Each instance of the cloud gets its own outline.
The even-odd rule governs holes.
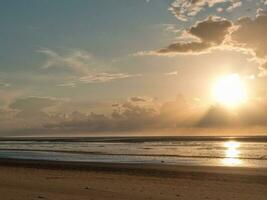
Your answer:
[[[72,112],[67,113],[62,110],[53,109],[52,112],[50,108],[57,106],[62,102],[60,100],[47,97],[34,97],[20,98],[14,101],[8,108],[9,112],[3,112],[5,116],[5,121],[15,123],[11,127],[10,123],[8,128],[18,132],[33,132],[37,130],[43,133],[58,133],[71,131],[72,132],[105,132],[128,131],[138,131],[161,128],[174,128],[178,126],[184,126],[186,121],[188,126],[192,120],[192,116],[187,108],[191,107],[185,103],[183,99],[179,97],[174,102],[159,103],[154,98],[142,96],[129,97],[126,101],[114,105],[110,104],[113,109],[111,114],[98,114],[93,112],[78,111],[74,107]],[[0,124],[0,127],[3,127],[3,120]]]
[[[6,88],[12,86],[8,83],[0,80],[0,87],[2,87]]]
[[[105,73],[98,73],[94,74],[94,73],[84,76],[80,77],[80,82],[87,83],[91,83],[108,82],[113,80],[122,79],[123,79],[131,77],[136,77],[141,76],[141,74],[137,74],[133,75],[121,73],[107,73],[103,72]]]
[[[113,125],[110,119],[105,116],[106,115],[100,114],[91,113],[88,115],[84,114],[76,111],[71,114],[60,122],[53,122],[45,124],[44,124],[43,128],[48,130],[48,133],[50,130],[50,132],[54,130],[61,131],[72,131],[79,132],[84,131],[88,132],[93,131],[108,131],[108,130],[112,131],[112,129],[111,129]]]
[[[229,29],[232,25],[232,23],[225,19],[213,17],[210,17],[204,21],[200,22],[199,22],[194,26],[190,28],[189,33],[194,36],[195,36],[200,39],[201,42],[206,43],[216,44],[216,45],[220,44],[224,41],[225,37],[229,32]]]
[[[232,2],[232,6],[231,4],[226,10],[229,12],[231,12],[235,9],[242,6],[242,1],[235,1],[237,2]]]
[[[239,125],[235,123],[237,122],[236,115],[223,107],[219,105],[214,105],[216,106],[211,106],[211,108],[207,110],[207,111],[204,115],[199,121],[196,125],[196,126],[201,127],[227,127],[237,125]]]
[[[47,58],[46,62],[43,64],[42,69],[45,70],[53,69],[57,69],[64,72],[65,74],[69,73],[68,79],[71,79],[63,83],[58,84],[58,86],[65,87],[74,87],[80,83],[96,83],[107,82],[115,80],[128,78],[133,77],[140,76],[140,74],[117,73],[104,71],[97,65],[93,59],[92,55],[85,51],[81,50],[73,50],[69,52],[71,53],[61,55],[54,51],[50,49],[41,49],[36,52],[44,54]]]
[[[154,98],[135,96],[137,97],[130,97],[128,101],[118,104],[113,105],[114,109],[110,116],[94,113],[86,114],[78,112],[74,112],[68,115],[69,116],[60,122],[54,123],[53,122],[45,124],[44,127],[49,130],[81,132],[110,132],[125,131],[127,132],[169,128],[186,127],[193,126],[199,116],[199,108],[196,107],[187,102],[180,96],[174,101],[166,102],[162,104],[157,103]]]
[[[178,71],[171,71],[173,72],[168,72],[163,75],[170,76],[177,76],[178,75]]]
[[[158,102],[155,98],[138,96],[133,96],[122,102],[114,104],[110,103],[112,110],[110,114],[106,114],[87,111],[85,108],[79,111],[74,106],[72,112],[66,112],[66,109],[49,109],[57,106],[62,103],[60,100],[47,97],[30,97],[17,100],[6,109],[0,109],[0,128],[7,127],[15,131],[26,133],[27,131],[31,133],[38,131],[45,134],[54,133],[65,133],[69,132],[78,133],[103,132],[124,132],[158,130],[163,130],[167,129],[172,130],[187,128],[211,128],[248,127],[254,127],[258,126],[263,127],[267,127],[267,108],[266,99],[255,100],[251,100],[248,105],[235,110],[230,110],[219,105],[202,105],[200,100],[197,101],[184,99],[182,96],[177,96],[176,100],[164,102]],[[64,104],[65,107],[69,104]]]
[[[266,127],[267,125],[267,109],[266,98],[260,98],[262,99],[258,99],[250,100],[249,104],[240,108],[236,110],[229,110],[219,105],[215,105],[210,107],[196,125],[198,127],[204,127],[208,128],[215,127],[225,128],[230,127],[246,127],[244,128],[252,127]]]
[[[248,18],[250,17],[245,17],[238,20],[235,24],[237,28],[231,35],[231,39],[233,43],[233,45],[238,46],[240,46],[244,48],[251,49],[255,52],[257,57],[263,58],[266,59],[267,57],[267,46],[265,45],[267,41],[266,34],[267,36],[267,14],[262,12],[260,16],[259,14],[255,19]]]
[[[204,52],[202,51],[206,50],[211,47],[210,44],[206,43],[198,42],[194,42],[184,43],[178,42],[180,43],[175,43],[170,45],[166,48],[162,49],[157,52],[159,55],[161,54],[165,54],[182,53],[195,53]]]
[[[102,114],[91,113],[89,114],[75,113],[76,117],[75,118],[74,114],[69,115],[67,119],[62,121],[58,123],[53,123],[53,122],[45,124],[42,126],[50,131],[56,130],[61,131],[88,132],[103,132],[126,131],[131,131],[142,130],[155,125],[155,113],[153,109],[137,106],[131,103],[123,104],[120,110],[115,110],[110,117]]]
[[[24,92],[20,90],[14,89],[7,87],[3,87],[5,88],[0,88],[0,104],[2,107],[6,107],[15,99],[21,96]]]
[[[262,77],[267,75],[267,46],[265,45],[267,41],[266,37],[267,33],[267,11],[258,8],[256,18],[245,17],[241,18],[234,22],[229,21],[229,20],[217,17],[210,17],[205,20],[198,22],[187,30],[182,32],[183,34],[178,38],[181,41],[175,42],[164,48],[157,51],[145,51],[137,53],[136,56],[145,56],[149,55],[164,56],[173,56],[179,54],[196,55],[205,53],[209,53],[213,50],[217,49],[222,50],[229,50],[238,52],[249,55],[251,57],[250,61],[253,61],[259,64],[258,68],[259,72],[258,76]],[[186,36],[186,38],[182,37]]]
[[[17,126],[16,122],[14,122],[14,119],[16,115],[16,112],[14,110],[6,108],[0,108],[0,129],[4,130],[11,127],[16,130]]]
[[[91,57],[92,57],[88,52],[80,50],[74,50],[72,51],[68,54],[64,55],[60,55],[54,51],[50,49],[41,49],[37,51],[37,52],[41,53],[47,56],[47,61],[43,64],[42,68],[44,69],[55,68],[67,68],[72,71],[78,74],[85,74],[89,73],[90,64],[92,63]]]
[[[31,109],[36,110],[40,110],[47,107],[52,106],[55,102],[56,101],[52,98],[44,97],[25,97],[27,98],[22,98],[18,99],[10,105],[10,108],[14,109],[23,110]]]
[[[70,81],[72,82],[69,82],[58,84],[59,87],[76,87],[76,83],[74,81]]]
[[[213,17],[210,17],[204,21],[198,22],[196,25],[191,27],[187,32],[191,35],[197,38],[200,41],[184,42],[180,42],[174,43],[165,48],[158,51],[159,54],[178,53],[196,53],[205,51],[212,47],[222,44],[229,32],[229,30],[232,26],[232,23],[225,19]]]
[[[21,98],[17,99],[12,103],[8,107],[13,110],[17,113],[15,117],[20,120],[20,122],[29,124],[30,126],[35,124],[36,123],[42,123],[49,120],[49,116],[45,111],[45,109],[56,105],[59,102],[56,99],[47,97],[27,97],[25,98]]]
[[[226,2],[228,9],[231,10],[239,6],[241,6],[241,0],[174,0],[171,5],[169,9],[174,15],[177,19],[183,21],[187,21],[193,17],[194,17],[197,15],[207,7],[211,8],[215,6],[216,5],[221,4]]]
[[[254,53],[255,54],[254,59],[256,61],[261,64],[260,65],[259,67],[260,71],[259,76],[261,76],[266,73],[262,71],[266,70],[267,62],[267,48],[265,44],[267,43],[267,37],[266,39],[267,31],[267,13],[262,10],[258,11],[258,13],[255,19],[250,18],[248,17],[244,17],[240,19],[235,23],[236,29],[232,33],[230,36],[230,42],[232,46],[239,47],[245,49]]]
[[[163,103],[160,107],[159,115],[158,119],[161,120],[161,124],[164,124],[164,127],[178,128],[179,127],[193,127],[198,120],[202,117],[203,109],[205,110],[205,108],[203,108],[194,102],[189,101],[185,99],[184,98],[183,96],[179,95],[174,101],[170,101]]]
[[[153,101],[153,99],[149,97],[141,96],[133,96],[135,97],[131,97],[130,100],[130,101],[135,102],[149,102]]]
[[[13,120],[15,116],[15,112],[11,111],[13,110],[5,109],[1,108],[0,111],[0,119],[1,123],[11,121],[9,120]]]
[[[242,110],[239,114],[238,116],[241,118],[242,124],[240,125],[248,127],[251,126],[267,126],[267,103],[266,98],[267,97],[255,100],[254,100],[253,104],[251,104],[243,109]]]

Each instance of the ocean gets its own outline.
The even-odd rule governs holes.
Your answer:
[[[0,139],[0,158],[11,159],[39,160],[77,162],[106,163],[124,163],[131,164],[131,163],[168,165],[199,166],[215,166],[238,167],[267,168],[267,137],[94,137],[66,138],[60,137],[58,138],[4,138]]]

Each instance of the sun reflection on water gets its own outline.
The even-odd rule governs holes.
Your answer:
[[[235,141],[228,141],[224,143],[224,147],[226,148],[225,153],[225,157],[222,162],[226,166],[237,166],[242,164],[242,162],[239,158],[240,153],[239,146],[240,148],[240,143]]]

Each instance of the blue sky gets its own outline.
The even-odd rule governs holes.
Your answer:
[[[153,48],[162,45],[164,41],[159,40],[160,35],[157,29],[157,25],[175,22],[175,20],[171,14],[166,11],[169,5],[167,1],[159,1],[147,4],[144,0],[134,1],[94,1],[82,0],[76,1],[66,0],[63,4],[61,0],[56,2],[35,0],[26,2],[12,1],[2,1],[1,12],[1,27],[2,32],[1,43],[6,48],[1,50],[1,62],[11,68],[18,68],[18,65],[26,65],[32,67],[40,62],[40,56],[36,55],[36,50],[42,47],[54,49],[55,48],[77,48],[86,50],[93,53],[95,56],[106,60],[110,58],[123,56],[145,48]],[[13,55],[18,59],[11,59]]]
[[[73,50],[82,50],[93,56],[95,66],[109,69],[122,70],[128,66],[113,66],[112,61],[114,60],[127,59],[128,55],[133,54],[144,49],[156,49],[171,41],[174,35],[164,32],[165,24],[175,23],[176,19],[167,10],[170,2],[165,1],[156,1],[148,3],[142,0],[130,2],[128,1],[90,1],[86,0],[72,1],[54,1],[56,2],[35,0],[26,2],[16,1],[3,1],[1,8],[0,20],[2,36],[0,40],[3,48],[0,49],[0,56],[1,60],[0,67],[4,79],[11,75],[11,78],[6,82],[13,82],[13,86],[24,84],[26,88],[29,83],[31,78],[22,76],[29,74],[44,74],[47,72],[39,70],[47,58],[37,50],[46,48],[62,54],[67,53]],[[43,87],[44,83],[36,83]],[[44,95],[50,95],[48,90]]]

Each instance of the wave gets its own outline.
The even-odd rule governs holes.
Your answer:
[[[48,152],[55,153],[65,153],[83,155],[91,155],[95,156],[99,155],[108,156],[123,156],[146,157],[157,157],[168,158],[166,157],[173,158],[191,158],[214,159],[226,159],[231,158],[229,159],[248,160],[267,160],[267,155],[265,155],[258,157],[247,157],[243,156],[237,157],[214,156],[210,156],[204,155],[205,156],[199,155],[183,155],[163,154],[135,154],[111,153],[106,153],[94,151],[74,151],[54,150],[41,150],[23,149],[1,149],[0,152],[0,158],[1,156],[1,151],[12,151],[16,152],[20,151],[21,152],[43,152],[50,153]]]
[[[13,142],[11,141],[33,142],[118,142],[137,143],[150,142],[154,142],[183,141],[222,141],[233,140],[245,142],[267,142],[267,136],[143,136],[125,137],[113,136],[111,137],[0,137],[0,141],[7,141]]]

